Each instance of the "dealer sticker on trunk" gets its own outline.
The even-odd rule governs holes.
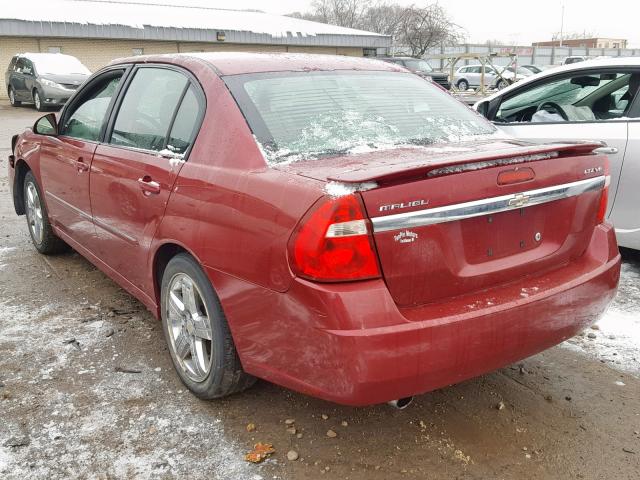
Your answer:
[[[404,230],[395,235],[394,234],[394,239],[396,242],[403,243],[411,243],[415,241],[418,237],[418,234],[414,232],[408,230]]]

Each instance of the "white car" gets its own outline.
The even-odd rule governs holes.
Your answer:
[[[640,185],[640,83],[640,58],[617,58],[613,59],[590,60],[560,67],[539,73],[490,96],[475,104],[474,108],[494,123],[506,134],[524,140],[543,143],[556,141],[595,140],[604,142],[601,152],[607,154],[610,160],[610,171],[611,179],[608,196],[609,201],[607,214],[615,227],[620,246],[636,249],[640,249],[640,194],[638,190]]]
[[[520,72],[516,75],[513,71],[509,71],[506,67],[499,67],[495,68],[490,66],[484,66],[484,86],[490,88],[502,89],[515,82],[526,78]],[[468,65],[457,68],[451,83],[456,86],[460,91],[467,91],[470,87],[474,88],[479,87],[482,81],[482,65]]]

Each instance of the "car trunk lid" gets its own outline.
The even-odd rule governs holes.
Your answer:
[[[591,153],[599,143],[537,145],[508,141],[499,141],[470,145],[464,144],[398,151],[378,152],[367,157],[359,156],[331,159],[327,162],[303,162],[288,167],[300,174],[324,180],[330,185],[342,185],[345,191],[359,190],[373,227],[373,235],[383,277],[394,300],[402,307],[442,301],[479,290],[484,290],[564,265],[583,254],[593,233],[606,172],[606,158]]]

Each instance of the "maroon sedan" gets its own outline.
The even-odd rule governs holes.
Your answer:
[[[487,121],[433,85],[392,64],[357,58],[309,55],[220,53],[138,57],[117,61],[93,75],[57,115],[48,114],[14,140],[8,168],[16,213],[25,214],[35,248],[45,255],[73,247],[161,318],[171,356],[182,382],[200,398],[217,398],[248,388],[256,377],[335,402],[364,405],[406,398],[488,372],[562,342],[597,320],[615,294],[621,264],[612,227],[604,221],[609,176],[607,158],[592,152],[599,144],[555,144],[538,146],[503,137]]]

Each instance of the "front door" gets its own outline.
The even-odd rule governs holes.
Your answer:
[[[61,116],[58,136],[45,136],[41,145],[40,164],[42,184],[50,219],[54,225],[90,251],[94,235],[89,194],[89,173],[93,156],[98,144],[104,126],[107,111],[117,89],[123,70],[113,70],[92,80],[78,95]]]
[[[91,174],[91,204],[96,231],[100,258],[137,288],[148,294],[152,293],[147,266],[149,247],[164,213],[175,180],[183,161],[183,157],[190,145],[195,123],[199,121],[200,109],[203,104],[187,75],[174,69],[152,66],[140,66],[135,71],[113,120],[109,137],[95,152]]]
[[[582,70],[551,76],[509,92],[500,103],[493,119],[501,130],[514,137],[539,143],[580,140],[604,142],[607,146],[600,151],[609,157],[611,181],[609,193],[608,216],[612,213],[627,148],[629,117],[634,114],[635,78],[640,74],[631,69],[622,67],[618,69],[609,67]],[[615,218],[610,217],[614,224],[618,226]]]

